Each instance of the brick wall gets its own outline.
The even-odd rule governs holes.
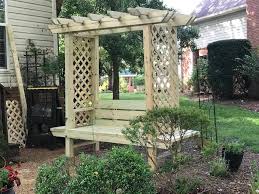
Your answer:
[[[258,48],[259,46],[259,0],[247,0],[247,35],[249,40],[251,41],[252,45],[254,48]]]

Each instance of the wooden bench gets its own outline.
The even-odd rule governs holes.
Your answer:
[[[142,100],[106,100],[100,102],[96,108],[96,119],[94,125],[75,128],[66,130],[64,126],[60,127],[56,127],[51,129],[53,135],[57,137],[62,137],[66,138],[86,140],[96,142],[106,142],[120,144],[131,144],[131,142],[122,134],[122,130],[129,125],[129,121],[140,115],[144,115],[146,112],[145,102]],[[185,135],[185,139],[198,135],[199,133],[196,131],[189,130]],[[161,149],[167,149],[162,141],[157,142],[157,147]],[[176,141],[180,140],[180,134],[178,138],[176,136]]]

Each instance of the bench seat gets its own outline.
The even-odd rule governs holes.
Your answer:
[[[73,139],[87,140],[89,141],[104,142],[128,145],[132,143],[122,134],[122,130],[125,128],[123,127],[105,126],[99,125],[90,125],[92,126],[78,127],[79,128],[65,130],[65,126],[57,127],[51,129],[53,136],[60,137],[67,137]],[[192,137],[199,136],[199,132],[191,130],[188,130],[185,135],[183,139],[187,139]],[[162,137],[160,137],[160,141],[157,142],[157,147],[161,149],[166,149],[166,148],[163,142],[162,144]],[[180,135],[176,134],[176,142],[180,140]]]

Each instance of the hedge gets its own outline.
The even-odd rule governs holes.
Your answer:
[[[208,45],[208,79],[212,90],[215,95],[221,98],[228,99],[233,98],[235,85],[234,82],[235,70],[240,64],[236,59],[244,59],[245,55],[250,55],[251,51],[251,45],[249,41],[245,39],[233,39],[229,40],[218,41]]]

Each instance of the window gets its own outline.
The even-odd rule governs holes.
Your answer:
[[[6,24],[5,21],[6,23],[5,12],[5,0],[0,0],[0,68],[6,68],[7,64],[6,59],[6,32],[5,28]]]

